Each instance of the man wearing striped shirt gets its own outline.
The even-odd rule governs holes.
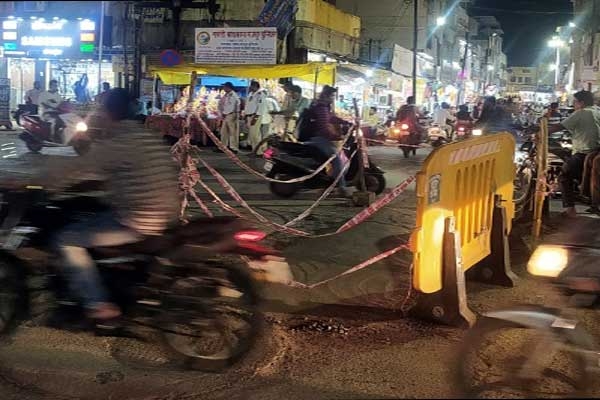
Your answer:
[[[110,135],[94,142],[89,153],[60,165],[50,164],[44,170],[44,175],[37,178],[48,191],[59,191],[89,177],[90,173],[100,175],[106,186],[106,200],[112,211],[97,213],[66,226],[56,234],[53,243],[62,259],[59,265],[63,268],[73,293],[79,297],[89,317],[95,320],[106,320],[118,317],[121,313],[118,307],[110,302],[93,260],[86,249],[96,247],[115,246],[139,241],[146,235],[161,235],[171,223],[176,221],[179,207],[178,175],[177,166],[168,149],[156,134],[146,129],[137,121],[125,120],[132,117],[132,102],[125,89],[114,89],[106,93],[104,108],[105,115],[103,129]]]

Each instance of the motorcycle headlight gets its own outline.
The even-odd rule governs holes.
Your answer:
[[[472,130],[472,135],[475,136],[481,136],[482,134],[482,130],[480,129],[476,129]]]
[[[527,266],[527,269],[530,274],[537,276],[555,278],[566,268],[568,261],[568,250],[559,246],[541,245],[535,250],[530,259]]]
[[[402,124],[401,127],[402,130],[408,130],[409,128],[408,124]]]
[[[78,122],[75,127],[75,130],[78,132],[86,132],[88,129],[88,127],[86,123],[84,122]]]

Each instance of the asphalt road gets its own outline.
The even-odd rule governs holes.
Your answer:
[[[143,399],[151,400],[224,399],[232,400],[424,398],[448,398],[455,394],[455,387],[449,377],[454,367],[455,351],[465,330],[434,325],[404,317],[396,311],[341,307],[327,307],[309,310],[295,315],[267,312],[264,332],[253,352],[243,361],[221,374],[213,374],[149,368],[164,355],[152,345],[130,340],[98,338],[85,334],[67,333],[41,327],[27,326],[21,327],[13,341],[0,347],[0,394],[2,399]],[[297,279],[312,282],[340,271],[379,251],[393,238],[403,237],[412,228],[414,217],[412,188],[386,211],[376,215],[361,227],[347,233],[346,237],[330,237],[329,241],[275,236],[274,243],[285,248]],[[468,282],[469,304],[475,312],[483,312],[517,303],[560,304],[563,299],[545,283],[528,278],[523,271],[524,249],[515,245],[511,254],[518,274],[523,278],[515,288],[509,289]],[[270,196],[266,184],[240,171],[219,155],[207,151],[206,155],[250,203],[270,218],[280,222],[286,222],[308,206],[318,193],[306,193],[296,200],[278,200]],[[358,210],[340,198],[324,201],[312,217],[297,227],[317,232],[331,231]],[[385,169],[391,187],[416,171],[425,154],[419,155],[416,159],[404,160],[392,149],[374,148],[372,153]],[[52,149],[43,156],[26,154],[18,142],[15,155],[0,160],[0,168],[7,170],[32,171],[44,158],[70,156],[62,149]],[[382,269],[408,276],[405,255],[380,263]],[[600,330],[595,311],[581,311],[578,316],[595,336],[600,337]],[[13,135],[0,138],[0,148],[14,147],[2,145],[15,141]]]

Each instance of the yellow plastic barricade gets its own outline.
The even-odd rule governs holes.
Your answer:
[[[416,227],[411,238],[411,244],[414,254],[413,287],[424,294],[436,293],[444,288],[444,260],[444,251],[456,252],[456,269],[466,271],[491,254],[492,248],[492,223],[494,216],[496,199],[501,198],[501,204],[505,209],[506,233],[510,232],[510,224],[514,214],[513,193],[513,184],[515,173],[514,159],[515,141],[510,133],[500,133],[461,141],[440,147],[429,155],[417,177],[417,214]],[[456,249],[447,246],[449,229],[456,236]]]

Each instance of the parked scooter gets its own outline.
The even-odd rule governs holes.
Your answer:
[[[280,180],[290,180],[311,174],[329,158],[315,147],[307,143],[279,142],[265,151],[263,155],[265,162],[264,168],[268,177]],[[329,187],[335,179],[330,165],[314,177],[306,181],[294,183],[287,183],[269,182],[271,192],[278,196],[285,198],[291,197],[303,188],[315,189]],[[384,172],[369,159],[369,167],[364,170],[365,185],[367,190],[378,194],[382,193],[386,186]],[[355,156],[351,159],[350,164],[346,172],[346,180],[350,186],[358,186],[359,158]],[[346,143],[341,154],[348,158],[357,148],[355,137],[351,136]]]
[[[38,106],[34,104],[30,103],[26,103],[28,104],[18,104],[17,106],[17,110],[13,111],[13,117],[19,126],[20,124],[21,126],[21,116],[26,114],[31,115],[36,115],[38,112]]]
[[[485,313],[467,334],[456,354],[457,367],[452,369],[461,398],[583,398],[591,396],[588,390],[597,382],[600,363],[600,347],[579,321],[575,308],[597,307],[600,294],[600,276],[597,272],[597,261],[600,256],[600,245],[597,234],[597,219],[581,217],[562,226],[564,232],[538,247],[531,256],[526,270],[532,275],[548,280],[568,298],[568,308],[559,309],[538,305],[526,305]]]
[[[207,371],[219,370],[238,360],[250,350],[259,332],[260,318],[256,286],[242,259],[233,263],[218,258],[219,254],[244,256],[257,269],[268,270],[267,265],[277,252],[261,244],[265,234],[250,227],[242,220],[232,217],[199,218],[184,225],[174,226],[162,235],[144,238],[139,242],[124,245],[89,249],[110,297],[124,312],[117,324],[107,322],[97,325],[85,319],[83,310],[69,289],[60,269],[51,264],[56,257],[51,241],[56,231],[83,213],[106,211],[106,206],[89,197],[73,196],[56,200],[42,189],[5,190],[3,197],[0,260],[0,336],[10,334],[21,322],[31,320],[32,315],[49,315],[40,323],[59,329],[75,329],[93,332],[100,335],[138,337],[139,332],[149,332],[171,357],[171,361],[182,367]],[[45,256],[47,263],[31,263],[25,255],[28,249]],[[39,296],[51,292],[53,301],[40,301]]]
[[[29,150],[35,153],[40,152],[43,147],[63,147],[72,146],[75,151],[79,154],[84,154],[89,148],[91,141],[85,134],[88,130],[88,126],[82,118],[74,112],[74,108],[71,103],[64,101],[57,106],[55,116],[56,120],[55,132],[51,132],[51,124],[41,119],[39,115],[24,113],[20,114],[18,122],[25,130],[19,136],[26,144]]]
[[[447,134],[437,123],[433,123],[428,129],[427,137],[427,141],[433,148],[439,147],[445,144],[450,143],[450,141]]]

